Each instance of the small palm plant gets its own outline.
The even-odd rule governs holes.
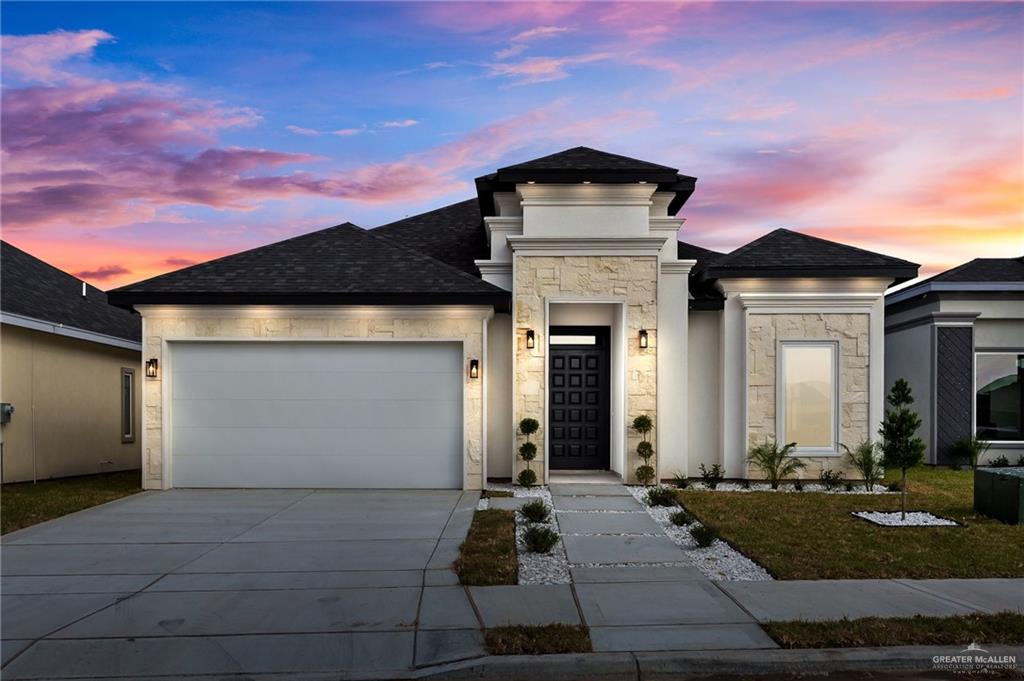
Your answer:
[[[644,462],[638,466],[635,473],[638,481],[645,485],[649,484],[656,478],[656,472],[650,461],[654,454],[653,446],[648,440],[649,434],[653,428],[653,423],[650,417],[646,415],[640,415],[635,418],[632,425],[633,429],[641,434],[642,439],[637,446],[637,455]]]
[[[951,453],[954,463],[958,464],[962,461],[967,461],[970,465],[972,469],[977,469],[979,460],[987,452],[990,447],[990,443],[973,436],[969,436],[955,442],[951,447]]]
[[[529,438],[539,430],[539,423],[536,419],[530,418],[523,418],[519,424],[519,430],[526,437],[526,441],[519,446],[519,456],[526,464],[526,468],[520,471],[517,479],[520,484],[525,487],[529,487],[536,483],[537,477],[530,467],[530,462],[536,458],[537,452],[537,447]]]
[[[866,491],[871,492],[876,484],[880,483],[884,476],[884,471],[879,457],[877,444],[868,440],[864,440],[851,449],[845,445],[841,445],[846,452],[846,457],[850,465],[859,472],[864,483]]]
[[[780,447],[774,439],[770,440],[766,437],[763,443],[752,445],[749,450],[747,460],[759,468],[762,473],[766,476],[773,490],[777,490],[781,480],[804,468],[805,464],[799,459],[790,455],[796,447],[796,443],[790,443]]]

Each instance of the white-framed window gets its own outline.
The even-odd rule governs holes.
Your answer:
[[[135,441],[135,415],[134,410],[135,370],[130,368],[121,368],[121,442],[130,443]]]
[[[1024,442],[1024,352],[976,352],[975,359],[975,433],[979,439],[998,442]]]
[[[778,442],[782,444],[796,442],[798,451],[825,454],[838,452],[839,374],[838,367],[839,347],[836,341],[781,341],[778,348],[777,424]]]

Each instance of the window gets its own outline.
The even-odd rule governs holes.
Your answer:
[[[838,348],[835,342],[794,342],[782,342],[780,351],[779,422],[779,443],[796,442],[799,449],[836,451],[838,438],[837,428],[838,396],[837,366]]]
[[[121,373],[121,439],[123,443],[129,443],[134,442],[135,438],[134,399],[134,388],[135,370],[127,368],[122,368]]]
[[[1024,441],[1024,415],[1022,411],[1024,388],[1024,354],[1014,353],[977,353],[975,365],[976,420],[976,436],[981,439],[997,441]]]
[[[595,335],[563,335],[552,335],[550,338],[550,345],[596,345],[597,339]]]

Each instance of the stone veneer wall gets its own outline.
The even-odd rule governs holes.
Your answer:
[[[852,448],[861,441],[869,437],[868,411],[869,395],[869,314],[817,313],[793,314],[751,314],[748,318],[748,401],[747,410],[749,442],[760,442],[766,437],[771,439],[776,437],[776,382],[778,341],[793,340],[836,340],[839,344],[839,394],[840,442]],[[808,466],[803,472],[803,478],[816,478],[823,468],[854,473],[847,465],[842,450],[836,456],[816,457],[800,457]]]
[[[635,415],[649,414],[655,422],[654,443],[658,423],[656,411],[657,291],[657,258],[653,256],[517,256],[514,269],[514,315],[515,349],[514,424],[527,417],[536,418],[542,426],[534,440],[538,445],[538,456],[531,466],[541,480],[544,467],[544,442],[546,422],[544,391],[546,386],[545,357],[546,337],[545,300],[550,298],[617,297],[626,301],[625,329],[627,362],[625,387],[627,443],[626,470],[631,481],[638,461],[634,450],[640,438],[629,427]],[[638,333],[641,328],[648,330],[650,346],[644,350],[639,349]],[[534,350],[526,349],[526,329],[533,329],[537,335]],[[513,474],[517,475],[526,465],[517,457]]]
[[[469,358],[483,359],[483,322],[486,312],[475,318],[469,316],[447,317],[442,310],[437,317],[414,317],[358,316],[341,318],[302,316],[259,318],[248,316],[205,316],[144,317],[143,358],[159,358],[161,369],[158,379],[143,379],[145,440],[143,454],[144,488],[162,488],[162,384],[164,377],[163,339],[198,340],[218,338],[282,338],[335,340],[372,338],[419,339],[429,338],[462,340],[467,367]],[[465,381],[463,419],[465,447],[463,468],[464,488],[471,490],[481,489],[483,440],[482,379],[468,379],[468,369],[464,374]]]

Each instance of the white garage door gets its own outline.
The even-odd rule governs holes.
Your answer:
[[[435,342],[193,342],[171,344],[171,477],[175,487],[462,488],[462,353],[460,344]]]

